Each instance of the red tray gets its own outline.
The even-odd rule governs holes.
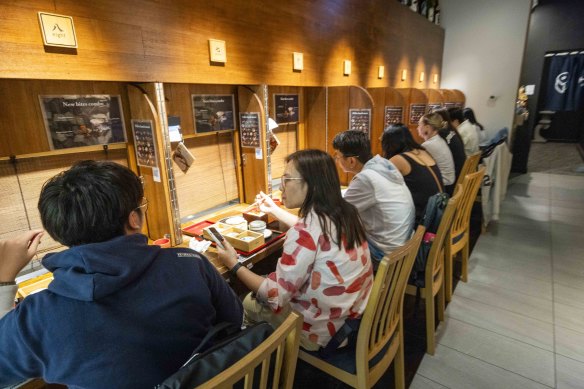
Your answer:
[[[266,239],[264,244],[261,245],[253,250],[248,252],[237,249],[234,250],[238,253],[244,256],[249,256],[255,253],[285,236],[286,233],[280,231],[272,230],[272,235]],[[197,235],[193,233],[192,229],[189,234],[183,229],[185,235],[193,236],[196,240],[204,240],[202,233],[202,229],[214,223],[209,221],[204,221],[206,222],[201,222],[187,228],[195,227],[204,223],[211,223],[198,228],[201,228],[201,233]],[[216,243],[211,241],[211,245],[215,247]]]
[[[203,235],[203,229],[212,225],[216,223],[214,222],[206,220],[205,220],[182,229],[182,232],[186,235],[194,237],[202,237]]]

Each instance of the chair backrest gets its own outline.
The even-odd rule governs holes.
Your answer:
[[[442,283],[444,264],[444,248],[456,211],[459,202],[462,196],[462,191],[460,187],[458,187],[453,197],[449,199],[448,203],[444,212],[430,250],[427,261],[425,271],[425,286],[430,287],[434,284]]]
[[[424,226],[419,226],[413,237],[403,246],[395,250],[390,254],[382,259],[378,268],[368,303],[362,318],[357,339],[356,358],[357,371],[369,372],[369,362],[392,340],[386,353],[390,357],[378,362],[379,368],[384,372],[392,361],[395,350],[399,345],[399,339],[393,336],[401,329],[402,308],[406,285],[421,241],[425,230]]]
[[[196,388],[229,388],[245,377],[244,388],[254,388],[254,371],[261,363],[261,374],[259,378],[260,388],[267,388],[271,369],[273,373],[272,385],[273,389],[283,388],[288,389],[292,388],[299,348],[299,344],[303,318],[293,311],[278,328],[263,342],[245,357],[212,379],[204,383]],[[275,357],[274,367],[270,369],[273,353]]]
[[[464,179],[468,174],[476,172],[482,153],[483,152],[479,151],[467,157],[459,175],[457,179],[455,187],[462,184]]]
[[[457,192],[461,192],[461,198],[458,204],[457,211],[454,218],[451,229],[451,238],[456,239],[468,229],[470,221],[470,215],[474,201],[475,200],[483,179],[485,172],[485,166],[482,166],[477,172],[469,174],[465,177],[461,187],[457,187]]]

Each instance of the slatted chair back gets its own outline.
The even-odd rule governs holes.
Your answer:
[[[268,387],[271,361],[274,360],[272,383],[272,389],[291,389],[293,384],[299,348],[299,344],[303,318],[293,311],[278,328],[263,342],[245,357],[215,377],[196,388],[232,388],[234,384],[244,379],[244,389],[258,388],[254,384],[254,374],[257,368],[261,366],[259,381],[259,388],[264,389]]]

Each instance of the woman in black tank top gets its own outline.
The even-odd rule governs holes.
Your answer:
[[[423,216],[427,201],[429,197],[443,190],[442,178],[438,167],[423,147],[414,140],[408,128],[404,124],[399,124],[391,125],[385,129],[382,139],[382,146],[384,157],[390,159],[402,174],[406,184],[411,192],[416,211],[415,225],[419,224]],[[432,164],[426,164],[421,158],[422,154],[426,158],[432,160]]]

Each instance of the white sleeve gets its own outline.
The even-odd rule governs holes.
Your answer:
[[[10,285],[6,286],[0,286],[0,319],[7,313],[13,309],[15,296],[18,289],[18,285]]]

